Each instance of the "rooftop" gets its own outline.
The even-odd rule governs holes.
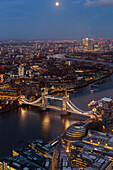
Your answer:
[[[39,168],[40,170],[44,168],[41,167],[37,164],[30,161],[25,157],[18,155],[20,156],[13,157],[9,157],[5,158],[1,161],[4,167],[5,164],[5,167],[8,167],[16,169],[25,169],[23,168],[27,169],[31,169],[31,170]]]
[[[110,98],[105,97],[101,99],[103,100],[101,101],[107,102],[111,102],[113,100]]]
[[[89,129],[88,134],[83,140],[84,142],[93,144],[94,145],[100,146],[100,145],[105,148],[111,149],[112,151],[113,147],[113,135],[108,134],[92,130],[90,130]]]

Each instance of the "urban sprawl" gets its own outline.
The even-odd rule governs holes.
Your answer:
[[[6,170],[10,169],[14,170],[18,169],[29,170],[47,169],[58,170],[75,170],[79,169],[94,170],[111,170],[113,166],[113,100],[109,97],[104,97],[96,101],[92,101],[88,105],[92,111],[84,112],[75,106],[69,99],[69,93],[73,92],[90,84],[92,94],[99,85],[111,80],[110,76],[113,72],[113,43],[110,39],[104,40],[100,37],[98,41],[91,38],[86,38],[80,41],[76,40],[50,40],[46,41],[42,40],[34,41],[18,41],[14,40],[6,41],[0,41],[0,114],[3,114],[20,106],[27,104],[38,107],[40,111],[45,111],[51,109],[59,110],[61,116],[70,116],[71,112],[84,115],[86,120],[75,123],[68,127],[64,133],[52,140],[47,142],[38,139],[30,141],[26,141],[26,147],[20,148],[19,149],[13,148],[11,156],[2,158],[0,160],[0,169]],[[58,100],[62,101],[62,108],[50,105],[51,100]],[[58,92],[63,92],[63,96],[62,93],[58,97]]]

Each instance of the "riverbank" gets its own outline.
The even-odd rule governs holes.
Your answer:
[[[97,82],[108,77],[112,75],[112,73],[108,73],[110,74],[107,74],[101,77],[96,79],[89,82],[87,82],[89,83],[84,85],[83,83],[81,86],[75,87],[74,89],[70,89],[66,91],[68,92],[72,92],[71,93],[73,92],[76,93],[76,91],[83,88],[88,86],[88,85],[93,83],[96,82]],[[22,104],[19,104],[15,106],[8,109],[6,109],[0,110],[0,114],[4,114],[2,113],[8,112],[18,107],[22,106]],[[58,92],[62,92],[60,93],[65,92],[65,90],[61,90],[63,91],[56,91],[53,93],[51,94],[57,94]],[[38,111],[42,111],[44,110],[41,110],[39,107]]]
[[[75,91],[73,90],[79,90],[77,89],[82,88],[88,86],[88,85],[101,80],[109,76],[113,73],[113,64],[105,62],[93,61],[81,59],[77,58],[78,59],[67,57],[66,58],[66,53],[62,54],[54,54],[48,57],[52,58],[56,60],[56,62],[59,62],[59,60],[64,60],[65,66],[66,64],[65,73],[67,70],[67,75],[60,78],[59,82],[62,82],[57,84],[56,88],[53,80],[53,84],[54,88],[55,89],[51,90],[54,94],[55,91],[55,93],[59,91],[62,92],[66,91],[71,92]],[[56,80],[55,78],[55,84],[56,82],[57,78]]]
[[[76,91],[83,88],[88,86],[89,85],[99,81],[106,78],[111,76],[112,74],[113,76],[113,72],[108,74],[107,74],[101,77],[91,80],[88,82],[86,83],[88,84],[83,84],[82,82],[82,84],[75,87],[75,85],[72,86],[74,87],[69,89],[68,87],[68,89],[56,91],[54,90],[55,91],[49,94],[56,94],[60,92],[61,93],[67,91],[68,92],[72,92],[76,93]],[[104,83],[103,82],[103,84],[104,84]]]
[[[13,110],[21,106],[22,106],[22,104],[18,104],[18,105],[11,108],[7,109],[0,110],[0,114],[1,114],[12,111]]]
[[[3,156],[10,155],[11,151],[11,149],[18,148],[22,147],[26,145],[25,141],[26,141],[39,138],[43,140],[47,140],[49,141],[55,138],[63,133],[70,125],[79,121],[78,117],[74,119],[70,117],[70,120],[68,117],[62,118],[61,117],[57,112],[51,110],[48,112],[39,112],[37,109],[30,106],[21,106],[23,107],[19,107],[12,111],[9,111],[8,114],[1,114],[0,117],[0,133],[2,137],[0,141],[0,156]],[[90,87],[88,86],[84,88],[79,90],[78,94],[72,93],[70,94],[70,98],[73,103],[79,108],[83,110],[87,110],[89,109],[87,104],[93,100],[98,100],[104,97],[112,97],[113,99],[113,74],[112,76],[112,81],[108,82],[104,84],[100,85],[100,88],[92,94],[90,92]],[[54,101],[54,105],[60,106],[60,102],[56,101]],[[19,141],[23,141],[24,142],[19,142]],[[81,116],[82,119],[82,115],[78,115]]]
[[[113,72],[108,74],[107,74],[99,78],[97,78],[93,80],[90,81],[90,83],[89,81],[87,85],[80,86],[79,88],[83,88],[93,83],[97,82],[110,76],[113,74]],[[76,89],[76,88],[75,87],[75,89]],[[77,89],[78,91],[78,88]]]

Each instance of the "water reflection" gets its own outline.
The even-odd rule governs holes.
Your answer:
[[[27,114],[26,115],[27,111],[25,109],[21,108],[20,113],[21,113],[20,116],[21,122],[24,122],[26,118]]]
[[[61,118],[60,114],[56,111],[43,112],[39,112],[37,108],[35,107],[22,106],[22,107],[16,109],[4,114],[0,115],[0,133],[2,137],[0,141],[0,156],[10,155],[11,151],[11,149],[15,148],[20,147],[20,143],[17,142],[23,140],[25,141],[39,138],[43,140],[51,140],[56,137],[60,135],[72,124],[78,121],[77,117],[78,116],[74,115],[76,119],[75,120],[68,118]],[[70,93],[70,100],[78,107],[83,110],[87,110],[89,109],[87,105],[92,100],[96,100],[100,99],[105,96],[108,97],[112,96],[111,97],[113,98],[113,75],[112,77],[112,81],[109,82],[99,86],[99,89],[92,94],[90,92],[90,88],[88,87],[78,90],[78,93]],[[53,102],[55,106],[56,105],[61,106],[62,104],[61,102],[55,101],[50,101]]]
[[[42,127],[44,131],[44,132],[48,132],[50,128],[50,116],[47,114],[43,117],[42,122]]]
[[[72,124],[76,122],[77,121],[73,121],[66,119],[62,119],[62,123],[64,131]]]

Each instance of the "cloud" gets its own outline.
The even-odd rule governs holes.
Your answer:
[[[85,7],[95,7],[99,6],[100,7],[104,7],[113,6],[113,0],[86,0]]]

